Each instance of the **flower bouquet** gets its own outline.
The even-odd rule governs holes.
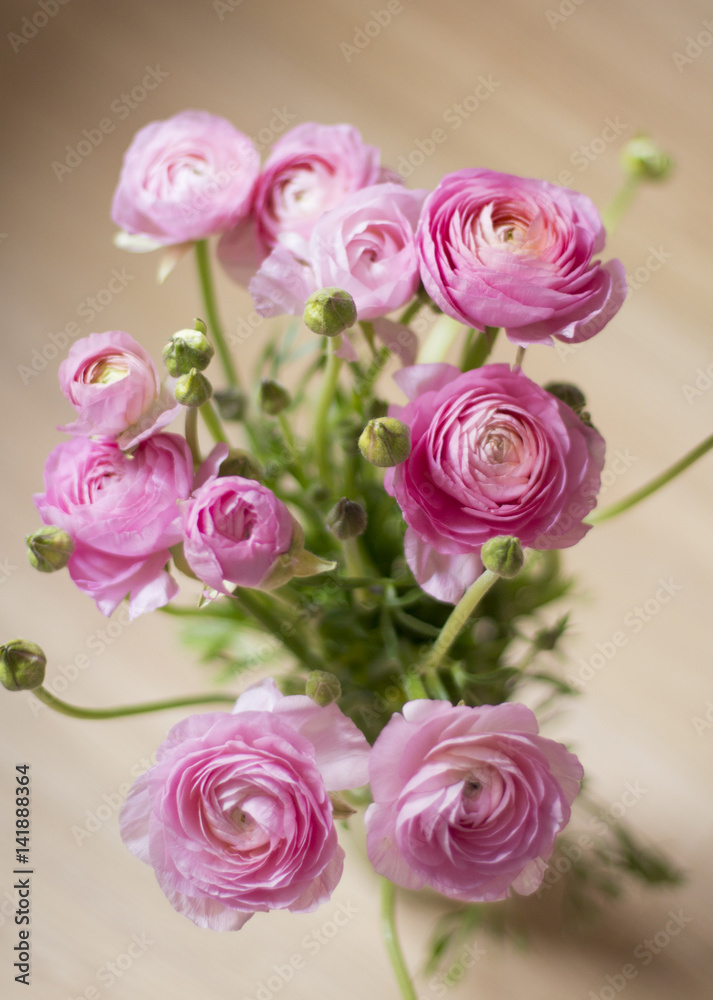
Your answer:
[[[416,997],[395,930],[395,887],[432,890],[460,904],[437,926],[428,961],[444,963],[500,900],[539,893],[568,874],[571,903],[615,892],[625,875],[653,883],[675,882],[679,873],[617,821],[568,847],[566,830],[575,798],[591,805],[581,762],[565,746],[540,732],[560,699],[578,693],[558,666],[569,617],[563,603],[573,583],[560,570],[559,550],[573,546],[595,525],[643,500],[713,447],[711,436],[649,484],[614,506],[595,511],[606,449],[579,387],[557,381],[541,386],[526,375],[526,351],[581,344],[600,333],[624,303],[628,282],[619,260],[601,261],[606,225],[588,197],[550,183],[470,167],[450,173],[431,191],[409,190],[351,125],[302,124],[281,136],[263,165],[253,143],[224,119],[192,110],[141,129],[127,152],[113,204],[119,247],[158,254],[161,281],[194,252],[202,291],[201,317],[170,337],[163,352],[165,375],[128,332],[97,332],[74,342],[59,370],[60,388],[76,413],[45,466],[45,490],[34,498],[43,526],[27,537],[30,563],[43,573],[64,569],[107,617],[126,600],[130,618],[160,610],[181,619],[186,639],[215,670],[221,684],[240,688],[117,708],[83,708],[60,700],[44,683],[46,654],[28,639],[2,646],[2,682],[71,717],[101,719],[185,706],[206,708],[176,724],[120,809],[121,835],[130,852],[150,866],[172,907],[201,927],[227,932],[270,910],[310,911],[329,899],[340,878],[345,857],[336,828],[363,809],[368,860],[382,878],[384,936],[401,994]],[[604,218],[610,231],[641,181],[665,178],[670,160],[642,136],[625,148],[625,184]],[[254,298],[252,321],[223,328],[214,291],[209,239],[216,236],[218,261]],[[244,372],[239,347],[257,329],[263,345],[254,372]],[[181,415],[185,432],[167,429]]]

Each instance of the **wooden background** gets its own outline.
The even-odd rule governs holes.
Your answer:
[[[0,221],[0,263],[6,295],[2,314],[3,538],[0,549],[3,640],[20,635],[40,642],[50,657],[49,677],[69,700],[90,706],[193,691],[206,683],[167,618],[107,623],[65,575],[40,577],[25,562],[23,536],[38,523],[30,495],[41,488],[42,465],[70,411],[59,391],[50,338],[78,319],[83,334],[115,328],[128,330],[157,357],[164,340],[199,310],[192,262],[184,261],[163,288],[154,284],[155,256],[129,256],[113,247],[109,207],[123,152],[139,127],[188,107],[209,109],[254,136],[274,118],[354,123],[390,164],[416,163],[410,184],[432,188],[446,171],[477,165],[553,180],[569,170],[573,185],[604,206],[619,185],[619,148],[639,129],[647,129],[676,156],[677,172],[668,185],[646,189],[608,245],[638,285],[621,313],[594,342],[571,354],[542,349],[527,353],[531,376],[580,382],[609,448],[607,503],[637,487],[709,433],[713,418],[713,341],[711,337],[711,86],[713,79],[713,8],[702,0],[504,0],[500,4],[458,0],[390,0],[391,21],[375,32],[374,12],[387,21],[385,0],[280,2],[48,1],[34,38],[17,41],[24,19],[42,11],[38,0],[6,0],[1,9],[4,204]],[[546,1000],[611,997],[625,964],[635,964],[627,1000],[710,997],[712,778],[713,726],[694,722],[713,713],[710,645],[712,456],[635,513],[594,530],[565,560],[585,579],[574,607],[570,672],[590,674],[582,698],[548,730],[573,742],[606,808],[616,808],[628,784],[645,790],[626,813],[631,824],[678,857],[690,876],[685,886],[670,892],[632,893],[584,931],[561,926],[546,899],[528,951],[477,936],[486,954],[449,996]],[[149,870],[122,849],[115,818],[119,799],[180,713],[98,724],[33,711],[31,696],[1,694],[0,994],[7,997],[214,1000],[395,997],[397,993],[379,940],[375,881],[354,844],[349,848],[346,874],[332,901],[314,914],[259,914],[236,936],[202,932],[170,909]],[[31,762],[33,783],[33,981],[29,992],[12,981],[13,907],[10,798],[15,763]],[[414,964],[436,910],[412,896],[401,907],[407,951]],[[60,180],[54,166],[107,116],[116,128]],[[665,932],[670,910],[690,920],[648,964],[632,955],[641,943]],[[229,328],[251,312],[249,297],[221,279],[219,288]],[[125,274],[126,287],[88,322],[88,300],[105,289],[114,269]],[[654,599],[664,579],[676,593],[644,622],[634,609]],[[491,92],[454,128],[454,109],[486,82]],[[623,629],[628,642],[605,664],[595,654]],[[420,162],[416,152],[438,127],[448,137]],[[139,90],[149,67],[164,78],[151,92]],[[420,997],[442,997],[444,988],[421,979]],[[21,377],[33,356],[47,362],[37,376]],[[350,917],[331,939],[337,907]],[[260,347],[258,333],[242,348],[248,357]],[[78,843],[76,828],[98,827]],[[91,662],[80,670],[74,660],[84,652]],[[285,982],[292,957],[301,967]]]

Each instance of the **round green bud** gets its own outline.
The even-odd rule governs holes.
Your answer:
[[[485,568],[501,577],[508,579],[514,578],[522,568],[524,561],[524,554],[519,540],[512,536],[496,536],[485,543],[480,551],[481,559]]]
[[[212,386],[206,377],[196,368],[192,368],[188,373],[180,376],[177,381],[174,392],[175,399],[183,405],[189,407],[200,407],[212,397]]]
[[[551,382],[544,386],[544,390],[555,396],[567,405],[578,414],[586,405],[586,398],[582,391],[576,386],[570,383],[560,382]]]
[[[353,297],[347,292],[335,287],[328,287],[317,291],[311,295],[307,301],[304,312],[304,323],[312,332],[329,337],[337,336],[356,323],[357,313]]]
[[[341,684],[335,675],[326,671],[314,670],[308,674],[306,685],[306,694],[322,708],[338,700],[341,695]]]
[[[217,405],[219,414],[223,420],[234,421],[241,421],[245,415],[246,407],[246,395],[240,390],[232,387],[215,392],[213,397]]]
[[[263,471],[259,463],[251,456],[246,452],[240,449],[231,449],[229,455],[220,465],[218,475],[219,477],[234,476],[238,476],[246,479],[257,480],[261,480]]]
[[[162,356],[169,375],[176,377],[186,375],[193,369],[204,370],[210,362],[214,354],[214,349],[207,337],[205,331],[205,325],[201,323],[203,330],[181,330],[174,334],[163,349]]]
[[[357,537],[365,531],[367,524],[367,513],[363,506],[343,496],[327,515],[325,521],[326,525],[338,539],[345,540]]]
[[[363,456],[372,464],[381,468],[392,467],[404,461],[409,455],[411,450],[410,429],[407,425],[394,418],[388,417],[379,417],[369,421],[361,435],[358,442],[359,448]]]
[[[291,403],[291,397],[286,388],[277,382],[269,379],[262,379],[259,387],[258,400],[261,409],[267,414],[271,416],[275,416],[283,412]]]
[[[644,180],[658,181],[666,179],[670,174],[673,168],[673,159],[661,149],[647,135],[638,135],[633,138],[624,146],[621,156],[621,162],[624,169],[629,175]]]
[[[65,530],[53,525],[43,527],[25,537],[30,565],[41,572],[48,573],[60,570],[66,567],[74,549],[74,543],[71,537]]]
[[[32,690],[41,686],[45,678],[46,657],[41,647],[31,641],[17,639],[0,646],[0,683],[9,691]]]

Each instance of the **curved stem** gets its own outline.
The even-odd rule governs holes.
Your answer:
[[[330,441],[328,435],[328,415],[335,393],[342,362],[334,353],[341,345],[341,335],[328,340],[327,351],[327,363],[320,394],[315,412],[314,424],[315,446],[315,455],[320,474],[325,483],[330,483],[332,479],[332,470],[330,462]]]
[[[621,500],[590,515],[584,519],[587,524],[596,524],[609,519],[632,507],[668,483],[713,448],[713,434],[712,434],[670,467],[643,487]]]
[[[239,386],[239,379],[223,332],[218,313],[217,305],[211,273],[208,245],[207,240],[199,240],[195,245],[198,270],[201,289],[208,325],[213,337],[228,383],[234,387]]]
[[[406,965],[396,930],[395,917],[395,885],[386,878],[382,879],[381,908],[381,919],[382,933],[385,945],[403,1000],[417,1000],[417,996]]]
[[[199,408],[203,419],[211,435],[216,443],[229,443],[226,435],[219,418],[209,400]]]
[[[431,671],[438,667],[453,643],[467,623],[476,606],[498,579],[498,575],[489,570],[484,570],[467,591],[456,606],[443,627],[439,636],[428,654],[424,663],[424,671]]]
[[[40,686],[30,692],[47,706],[59,713],[70,717],[93,720],[114,718],[147,713],[175,708],[212,703],[235,703],[237,695],[218,693],[207,695],[187,696],[161,701],[148,702],[131,705],[117,706],[113,708],[99,709],[84,708],[72,705],[56,697],[44,687]]]
[[[408,326],[409,323],[420,310],[424,304],[423,300],[420,296],[416,296],[411,303],[398,318],[398,323],[402,325]]]
[[[611,236],[626,211],[632,203],[641,179],[634,175],[628,175],[612,201],[601,214],[602,219],[607,235]]]

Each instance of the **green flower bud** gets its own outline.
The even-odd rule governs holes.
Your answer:
[[[0,682],[9,691],[32,690],[42,685],[45,675],[46,657],[41,647],[31,641],[17,639],[0,646]]]
[[[508,579],[514,578],[520,571],[524,563],[524,554],[519,540],[512,536],[497,536],[487,541],[483,546],[480,554],[484,567],[499,576]]]
[[[188,373],[180,376],[177,381],[174,392],[175,399],[183,405],[189,407],[200,407],[212,397],[212,386],[206,377],[196,368],[192,368]]]
[[[25,540],[30,564],[40,572],[49,573],[65,568],[74,550],[74,543],[71,537],[65,530],[53,525],[45,526],[26,536]]]
[[[234,421],[241,421],[245,415],[246,407],[246,398],[244,393],[240,390],[236,388],[228,388],[214,393],[214,399],[217,405],[219,414],[223,420]]]
[[[312,332],[329,337],[337,336],[356,323],[357,313],[353,298],[348,292],[334,287],[328,287],[317,291],[311,295],[307,301],[304,312],[304,323]]]
[[[624,169],[628,174],[639,179],[655,181],[664,180],[669,176],[674,166],[672,158],[659,147],[646,135],[638,135],[633,138],[624,146],[621,156],[621,162]]]
[[[200,324],[200,328],[192,330],[188,329],[181,330],[174,334],[163,349],[162,356],[169,374],[174,377],[186,375],[193,369],[204,370],[210,362],[214,354],[214,349],[207,337],[205,325],[200,320],[196,320],[196,324]]]
[[[308,674],[306,685],[306,694],[322,708],[338,700],[341,695],[341,686],[339,680],[334,674],[325,671],[315,670]]]
[[[367,514],[365,508],[359,504],[343,496],[326,516],[326,525],[338,539],[345,540],[359,536],[365,531],[367,523]]]
[[[238,476],[246,479],[257,480],[261,480],[263,471],[259,463],[245,451],[238,449],[231,449],[229,455],[220,465],[218,475],[219,477],[234,476]]]
[[[576,386],[572,384],[563,382],[551,382],[544,386],[544,390],[555,396],[578,414],[586,406],[586,399],[582,391]]]
[[[258,398],[259,404],[263,412],[271,416],[276,416],[285,410],[291,404],[291,397],[287,389],[277,382],[269,379],[262,379],[260,384]]]
[[[363,456],[371,463],[380,468],[391,467],[403,462],[409,455],[411,450],[410,427],[395,418],[381,417],[369,421],[359,439],[359,448]]]

